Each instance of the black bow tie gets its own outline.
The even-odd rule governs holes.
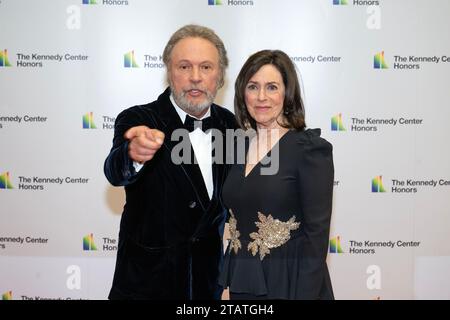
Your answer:
[[[194,131],[197,128],[199,128],[205,132],[210,129],[211,129],[211,117],[208,117],[201,120],[196,119],[186,114],[186,118],[184,123],[184,127],[190,132]]]

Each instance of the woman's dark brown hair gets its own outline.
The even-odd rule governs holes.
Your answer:
[[[250,116],[245,103],[245,93],[246,87],[251,77],[264,65],[273,65],[281,74],[285,88],[285,94],[283,106],[283,115],[285,120],[280,125],[286,128],[290,128],[302,131],[305,127],[304,105],[301,96],[300,87],[295,66],[287,54],[279,50],[262,50],[250,56],[243,66],[236,80],[235,85],[234,108],[237,121],[241,128],[246,129],[257,129],[255,120]]]

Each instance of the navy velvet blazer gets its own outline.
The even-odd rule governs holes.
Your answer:
[[[113,146],[105,161],[104,170],[106,177],[113,186],[125,186],[126,200],[120,226],[119,241],[114,279],[109,298],[114,299],[219,299],[222,291],[221,287],[217,284],[223,258],[222,237],[226,210],[220,198],[222,186],[229,167],[224,164],[213,163],[213,176],[214,188],[212,200],[208,195],[199,166],[195,164],[174,164],[171,159],[171,151],[178,142],[171,140],[171,134],[175,129],[182,128],[183,124],[169,98],[171,88],[167,88],[155,101],[149,104],[132,107],[120,113],[116,119]],[[128,141],[123,138],[124,134],[130,127],[144,125],[165,132],[165,141],[152,160],[148,161],[138,173],[135,172],[132,161],[128,155]],[[211,108],[212,127],[218,129],[225,135],[225,130],[237,128],[234,116],[230,111],[213,104]],[[228,145],[223,143],[224,149]]]

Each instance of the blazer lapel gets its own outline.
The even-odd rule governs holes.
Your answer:
[[[165,135],[164,144],[163,142],[164,147],[168,149],[168,150],[171,155],[173,148],[181,141],[172,141],[171,138],[173,132],[177,129],[184,129],[184,125],[169,98],[170,94],[170,88],[167,88],[165,92],[159,97],[160,103],[158,103],[159,109],[157,113],[160,117],[162,126],[161,129]],[[205,212],[209,205],[210,200],[204,180],[199,166],[196,160],[194,163],[195,154],[189,139],[189,141],[191,158],[189,163],[181,163],[179,166],[182,171],[190,183],[196,195],[200,205]]]
[[[213,161],[212,165],[213,181],[214,190],[213,191],[213,195],[205,214],[201,218],[194,233],[194,236],[202,236],[203,233],[208,230],[208,226],[211,226],[215,224],[217,220],[224,219],[226,213],[222,208],[220,197],[223,185],[226,175],[227,166],[225,162],[226,160],[226,142],[225,138],[226,130],[226,125],[218,112],[217,106],[213,104],[211,107],[211,112],[212,128],[216,129],[215,132],[216,138],[222,139],[222,144],[218,143],[215,144],[213,139],[212,157]],[[214,159],[217,154],[218,159]],[[213,148],[215,146],[221,149]],[[212,139],[215,137],[212,134]]]
[[[225,138],[226,131],[226,127],[219,115],[217,110],[217,106],[213,104],[211,107],[211,112],[212,128],[217,129],[216,132],[220,132],[221,136],[216,138],[222,139],[222,145],[213,142],[212,158],[213,160],[212,166],[213,178],[213,182],[214,188],[213,197],[219,198],[221,191],[222,186],[225,178],[226,158],[226,144],[227,142]],[[220,149],[221,150],[216,150],[215,146]],[[216,160],[216,156],[218,157]]]

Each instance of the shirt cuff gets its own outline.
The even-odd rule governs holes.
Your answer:
[[[145,164],[141,164],[135,161],[133,161],[133,166],[137,174],[140,170],[141,170],[144,165]]]

